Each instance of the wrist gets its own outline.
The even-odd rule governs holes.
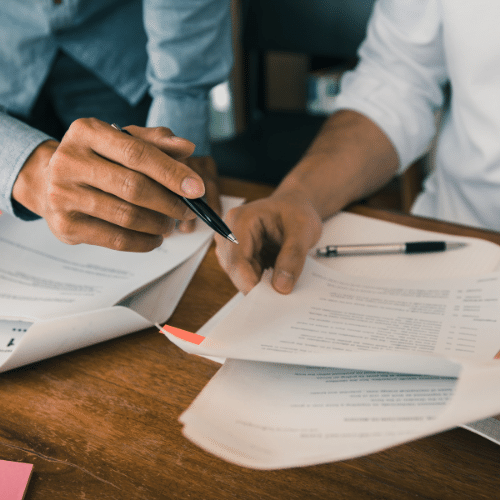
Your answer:
[[[41,204],[41,198],[40,194],[46,181],[46,177],[45,173],[49,162],[59,143],[53,140],[49,140],[42,143],[35,148],[22,167],[14,184],[12,192],[12,198],[18,203],[32,212],[43,217],[43,208]]]
[[[326,218],[330,215],[327,211],[327,207],[323,201],[324,196],[322,192],[315,187],[314,183],[309,182],[298,173],[292,172],[286,176],[276,189],[272,195],[281,198],[292,198],[295,200],[305,204],[310,205],[322,220]],[[331,187],[328,191],[332,191]]]
[[[317,137],[299,162],[284,179],[279,189],[302,191],[311,201],[322,219],[328,218],[349,204],[379,189],[396,174],[399,163],[397,153],[392,144],[381,129],[368,118],[354,111],[343,110],[337,112],[328,118]]]

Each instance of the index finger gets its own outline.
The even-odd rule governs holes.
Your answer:
[[[236,246],[220,235],[215,235],[215,239],[217,243],[216,251],[216,255],[220,265],[227,274],[237,289],[246,295],[260,280],[262,270],[254,265],[252,265],[252,260],[245,256],[240,247],[242,242],[240,239],[240,245]]]
[[[189,157],[195,151],[195,144],[188,140],[177,136],[168,128],[159,126],[157,127],[142,127],[131,125],[121,129],[124,131],[147,142],[152,144],[169,156],[179,161]],[[114,123],[111,127],[117,127]]]

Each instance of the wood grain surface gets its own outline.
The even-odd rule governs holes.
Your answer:
[[[456,429],[357,459],[311,467],[273,471],[254,471],[229,464],[213,457],[193,445],[182,436],[178,417],[219,368],[215,363],[186,354],[173,345],[154,329],[149,329],[0,375],[0,459],[34,463],[34,471],[25,500],[240,499],[273,500],[278,499],[492,499],[500,497],[500,447],[468,431]],[[237,292],[219,267],[212,246],[169,322],[173,326],[195,331]],[[481,237],[500,244],[500,235],[363,207],[353,207],[355,212],[427,229]],[[225,179],[222,183],[223,192],[253,199],[268,194],[272,188]]]

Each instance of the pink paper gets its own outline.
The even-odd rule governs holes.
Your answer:
[[[0,500],[23,500],[32,473],[33,465],[27,463],[15,462],[0,460]]]

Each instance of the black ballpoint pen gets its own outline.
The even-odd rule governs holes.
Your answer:
[[[230,241],[239,244],[236,238],[228,227],[213,209],[207,204],[203,198],[190,199],[173,193],[181,198],[182,201],[204,222],[215,231]],[[125,133],[128,135],[132,135],[128,131],[121,128],[116,124],[110,125],[117,130]]]
[[[433,241],[419,241],[417,242],[378,244],[350,245],[329,245],[323,248],[316,250],[316,255],[320,257],[344,256],[351,255],[373,255],[402,253],[411,254],[436,252],[462,248],[468,244],[459,242]]]

